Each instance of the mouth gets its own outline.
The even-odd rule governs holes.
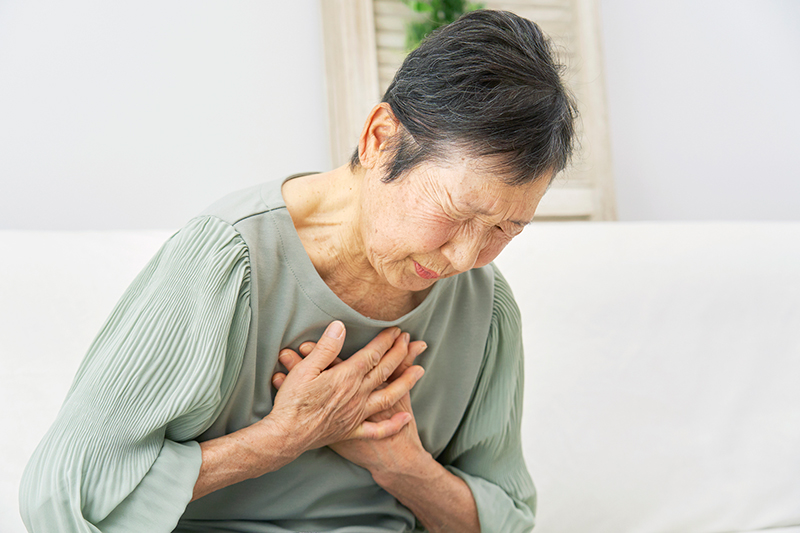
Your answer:
[[[423,267],[418,263],[414,261],[415,270],[417,274],[421,277],[425,279],[436,279],[440,275]]]

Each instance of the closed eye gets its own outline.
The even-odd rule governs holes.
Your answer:
[[[500,225],[494,226],[498,229],[504,233],[508,238],[512,238],[518,235],[522,232],[526,225],[512,224],[508,224],[508,226],[504,227]]]

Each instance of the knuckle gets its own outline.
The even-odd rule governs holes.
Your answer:
[[[371,370],[370,366],[368,362],[362,359],[356,359],[352,368],[353,369],[352,374],[355,378],[357,376],[363,379],[364,376]]]
[[[380,348],[383,352],[387,351],[394,345],[396,337],[393,332],[389,334],[381,336],[375,339],[379,342],[375,342]]]
[[[329,342],[327,339],[322,339],[315,345],[314,350],[322,352],[328,354],[334,354],[338,355],[340,349],[334,340],[332,338]]]
[[[378,365],[381,359],[381,353],[375,349],[371,348],[367,349],[366,356],[367,361],[370,367],[373,368]]]
[[[381,383],[385,383],[389,379],[393,372],[392,368],[387,366],[379,366],[378,368],[379,376]]]
[[[385,391],[379,395],[376,399],[376,406],[382,411],[387,410],[392,407],[395,403],[389,391]]]

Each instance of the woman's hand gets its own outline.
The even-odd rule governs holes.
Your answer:
[[[375,482],[409,508],[429,532],[464,532],[481,531],[476,503],[469,486],[461,479],[444,468],[422,446],[413,418],[396,433],[379,439],[368,440],[356,438],[332,443],[329,447],[348,460],[369,470]],[[415,359],[426,347],[425,343],[420,341],[409,343],[406,336],[407,354],[388,379],[389,387],[412,370],[420,367],[412,366]],[[315,343],[307,342],[299,346],[300,355],[290,350],[281,351],[281,361],[289,370],[289,377],[315,350]],[[405,412],[411,414],[410,395],[406,392],[397,403],[371,416],[368,421],[381,423]],[[288,376],[282,373],[277,373],[273,378],[274,385],[282,391]],[[332,370],[345,363],[335,357],[330,364]]]
[[[407,392],[398,402],[386,409],[369,417],[368,421],[378,423],[391,419],[399,413],[408,413],[412,415],[412,419],[396,433],[385,438],[368,440],[357,438],[331,443],[329,447],[348,460],[370,471],[377,480],[396,472],[409,472],[420,459],[429,459],[430,455],[422,446],[411,407],[410,396]],[[422,341],[409,342],[406,356],[388,379],[386,383],[392,383],[410,371],[419,373],[419,367],[412,366],[415,359],[428,346]],[[313,352],[315,345],[311,342],[306,342],[299,347],[300,355],[290,350],[282,351],[281,360],[290,372],[298,365]],[[273,382],[278,389],[284,383],[284,374],[278,373],[273,377]],[[342,361],[337,358],[330,364],[333,368]]]
[[[281,361],[290,371],[288,375],[276,374],[272,382],[280,387],[272,410],[263,422],[278,426],[298,453],[347,439],[382,439],[396,434],[414,418],[409,412],[396,410],[389,416],[374,420],[366,420],[396,404],[409,392],[423,372],[421,367],[407,368],[398,376],[395,371],[408,355],[409,337],[397,328],[385,329],[368,344],[345,361],[334,364],[343,344],[345,335],[343,323],[335,321],[328,327],[323,335],[303,359],[293,360],[291,350],[281,351]],[[394,375],[394,380],[383,388],[384,383]]]
[[[343,362],[337,357],[343,345],[345,335],[343,323],[336,321],[329,325],[321,339],[307,351],[304,360],[289,350],[281,352],[281,361],[291,369],[288,376],[281,373],[274,376],[273,383],[280,387],[271,412],[258,422],[229,434],[200,443],[202,463],[193,494],[193,500],[232,484],[277,470],[295,459],[305,451],[348,439],[381,439],[394,435],[413,419],[411,412],[394,411],[388,416],[373,420],[368,418],[393,406],[406,396],[424,371],[419,367],[405,368],[398,374],[397,369],[408,356],[410,338],[395,327],[384,330],[362,349]],[[393,382],[384,386],[390,376]]]

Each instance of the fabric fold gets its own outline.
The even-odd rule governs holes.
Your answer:
[[[457,432],[439,459],[448,470],[462,478],[470,488],[477,504],[482,533],[520,533],[533,529],[536,506],[536,492],[523,458],[521,442],[521,425],[524,372],[520,312],[507,282],[495,266],[495,289],[492,319],[479,379],[476,384],[466,413]]]
[[[24,523],[30,532],[172,531],[190,499],[202,461],[198,443],[189,441],[207,429],[230,394],[241,365],[250,318],[249,286],[250,272],[248,250],[242,238],[231,225],[211,216],[196,218],[169,239],[127,289],[87,352],[58,416],[27,464],[20,489],[20,506]]]

